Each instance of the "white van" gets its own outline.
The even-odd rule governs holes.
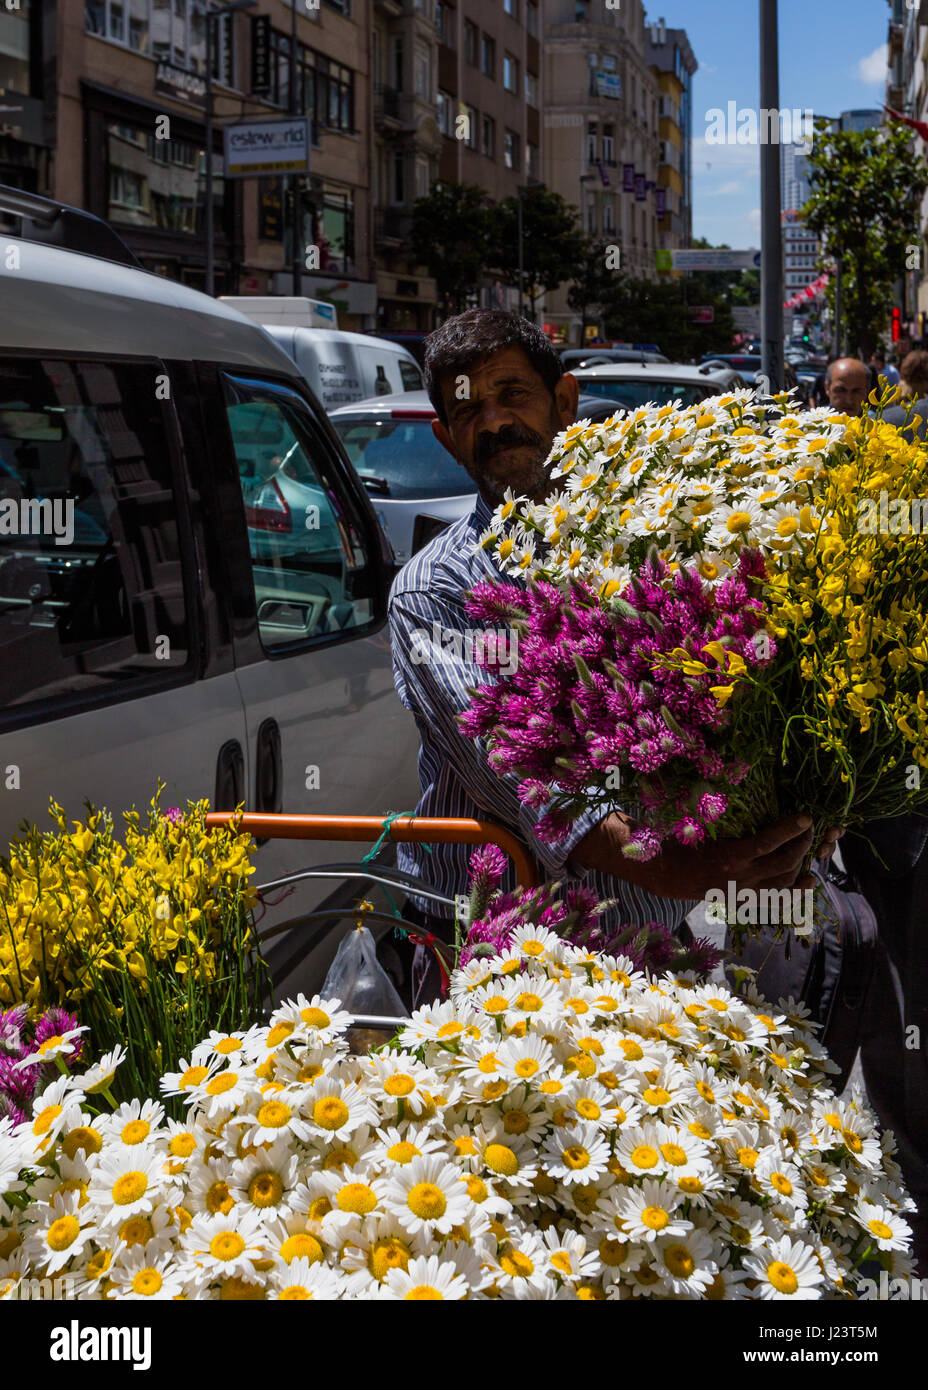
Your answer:
[[[147,807],[159,777],[167,783],[163,809],[205,796],[218,809],[379,815],[416,806],[417,729],[394,692],[385,606],[394,562],[367,495],[320,406],[291,360],[261,329],[225,304],[132,266],[133,257],[103,223],[57,204],[0,188],[0,212],[35,211],[16,238],[0,231],[0,527],[0,853],[25,819],[47,830],[51,796],[77,819],[87,798],[112,812],[119,829],[122,809]],[[365,846],[270,840],[256,851],[257,885],[303,868],[360,858]],[[278,937],[277,984],[299,969],[303,984],[320,984],[339,938],[316,923]],[[343,891],[344,884],[304,882],[262,918],[261,929],[300,919]],[[87,255],[29,239],[45,226],[79,244]]]
[[[282,297],[277,301],[271,298],[227,297],[223,302],[239,310],[260,324],[296,364],[304,378],[327,411],[370,397],[423,389],[424,384],[420,367],[410,352],[398,344],[374,336],[319,326],[319,301]]]

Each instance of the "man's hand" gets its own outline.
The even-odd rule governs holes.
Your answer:
[[[810,888],[816,880],[810,875],[799,876],[800,867],[812,846],[812,821],[808,815],[789,816],[748,838],[708,841],[699,846],[685,847],[668,840],[659,855],[643,863],[623,857],[622,848],[632,832],[628,820],[616,812],[602,821],[575,848],[570,858],[581,865],[614,875],[661,897],[702,900],[711,889],[725,889],[730,881],[740,888]],[[829,830],[815,857],[829,859],[842,831]]]

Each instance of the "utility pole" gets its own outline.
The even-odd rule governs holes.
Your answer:
[[[223,14],[231,14],[238,10],[253,8],[259,0],[235,0],[219,9],[206,9],[206,45],[205,106],[204,124],[205,128],[205,190],[204,229],[206,244],[205,291],[210,297],[215,295],[214,206],[213,193],[213,127],[214,123],[213,72],[214,54],[219,50],[213,39],[214,25]]]
[[[291,174],[289,178],[293,209],[293,294],[299,297],[302,293],[302,275],[304,251],[302,233],[302,211],[299,187],[299,175]],[[290,114],[295,117],[298,113],[297,90],[297,0],[291,0],[291,33],[289,75],[289,104]]]
[[[784,382],[783,337],[783,272],[780,212],[780,155],[778,139],[763,140],[763,119],[758,122],[763,143],[760,148],[761,202],[761,372],[769,381],[771,393],[782,390]],[[759,0],[760,58],[760,112],[779,112],[777,0]],[[773,135],[768,123],[767,136]]]

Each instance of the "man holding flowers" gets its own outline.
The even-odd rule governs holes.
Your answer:
[[[709,840],[698,847],[666,840],[657,855],[640,861],[622,854],[634,830],[628,814],[590,811],[576,819],[565,836],[552,845],[538,831],[549,807],[520,800],[516,774],[498,775],[483,741],[466,737],[457,720],[469,707],[471,690],[486,682],[486,672],[474,659],[474,619],[465,612],[465,597],[479,582],[499,582],[503,575],[479,543],[496,507],[522,495],[540,502],[552,492],[548,458],[555,435],[572,425],[577,412],[578,386],[541,330],[521,317],[499,310],[470,310],[444,323],[428,340],[425,365],[435,436],[475,483],[479,495],[473,511],[416,554],[395,579],[389,604],[395,683],[400,698],[415,716],[421,736],[419,816],[486,817],[506,826],[526,842],[549,878],[580,881],[612,906],[601,920],[606,927],[659,919],[678,930],[691,908],[713,888],[785,889],[812,885],[800,871],[812,847],[811,817],[793,813],[747,837]],[[451,897],[467,880],[468,847],[402,845],[399,852],[400,868]],[[438,994],[437,971],[420,947],[413,973],[416,1005]],[[442,939],[451,940],[452,921],[429,912],[429,899],[413,894],[411,916]],[[831,830],[817,853],[830,855],[839,833]]]

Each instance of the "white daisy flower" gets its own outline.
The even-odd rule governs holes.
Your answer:
[[[253,1261],[262,1257],[266,1250],[263,1235],[261,1212],[257,1210],[245,1211],[236,1210],[228,1215],[217,1213],[213,1215],[197,1214],[182,1239],[182,1247],[198,1267],[198,1282],[209,1282],[217,1278],[253,1275]]]
[[[344,1285],[336,1271],[327,1265],[302,1258],[298,1258],[285,1265],[279,1266],[272,1272],[269,1288],[269,1296],[272,1300],[291,1301],[330,1301],[338,1299],[342,1296]]]
[[[105,1121],[106,1130],[125,1146],[131,1147],[148,1141],[154,1131],[158,1130],[164,1117],[164,1108],[158,1101],[134,1099],[121,1105]]]
[[[406,1268],[394,1268],[389,1271],[381,1287],[381,1296],[390,1299],[401,1299],[407,1301],[457,1301],[468,1297],[469,1288],[453,1260],[440,1258],[435,1254],[427,1256],[418,1256],[410,1260]]]
[[[157,1252],[142,1248],[125,1251],[109,1268],[108,1276],[113,1285],[112,1296],[117,1299],[152,1299],[162,1301],[176,1298],[183,1292],[186,1276],[178,1264],[173,1250],[168,1249]]]
[[[388,1174],[376,1181],[386,1210],[396,1215],[411,1232],[425,1231],[446,1234],[467,1215],[470,1200],[460,1181],[460,1172],[454,1165],[446,1162],[439,1156],[423,1156],[406,1165],[398,1165]]]
[[[629,1238],[651,1242],[659,1236],[679,1236],[691,1230],[694,1224],[683,1217],[679,1210],[686,1197],[670,1183],[649,1178],[644,1180],[640,1188],[625,1188],[617,1192],[610,1192],[606,1200],[613,1214],[622,1222]]]
[[[558,1181],[568,1184],[596,1182],[607,1170],[610,1157],[609,1145],[597,1124],[579,1120],[572,1129],[558,1128],[546,1138],[542,1154],[542,1162],[547,1173]]]
[[[13,1071],[33,1065],[50,1062],[58,1057],[69,1057],[77,1050],[79,1036],[90,1029],[86,1025],[67,1030],[64,1034],[50,1036],[37,1046],[33,1052],[13,1064]]]
[[[803,1241],[795,1241],[787,1234],[777,1240],[769,1242],[756,1253],[746,1257],[742,1265],[746,1276],[759,1281],[753,1296],[762,1300],[782,1300],[786,1299],[813,1300],[820,1298],[825,1277],[812,1246]]]
[[[892,1211],[889,1207],[862,1200],[857,1205],[854,1215],[866,1234],[879,1250],[906,1250],[912,1238],[911,1226],[896,1212]]]
[[[131,1147],[110,1148],[101,1155],[93,1173],[88,1195],[101,1224],[108,1226],[118,1224],[131,1216],[152,1211],[164,1186],[161,1157],[152,1147],[141,1144]]]

